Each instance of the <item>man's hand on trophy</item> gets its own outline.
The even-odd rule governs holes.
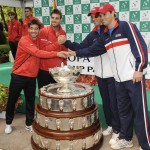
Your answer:
[[[58,38],[58,43],[60,44],[64,44],[66,42],[67,38],[65,35],[59,35]]]
[[[63,58],[67,59],[66,58],[68,57],[69,57],[69,56],[68,52],[64,51],[59,51],[61,52],[57,52],[57,56]]]

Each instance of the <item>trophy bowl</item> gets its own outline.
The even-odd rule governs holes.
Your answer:
[[[82,70],[82,68],[78,66],[76,66],[64,65],[64,66],[52,68],[49,68],[49,72],[52,76],[56,82],[61,83],[63,86],[56,91],[60,92],[64,92],[62,93],[68,92],[66,93],[71,92],[71,89],[69,89],[69,83],[74,83],[76,81],[80,74]]]

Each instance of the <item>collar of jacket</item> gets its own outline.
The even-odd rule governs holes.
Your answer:
[[[104,25],[100,25],[100,33],[102,33],[102,30],[103,32],[106,27]],[[96,31],[95,32],[97,31],[97,27],[95,26],[92,31]]]

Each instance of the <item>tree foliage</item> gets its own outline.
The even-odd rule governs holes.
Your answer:
[[[1,6],[0,4],[0,9],[1,7],[0,12],[0,22],[2,22],[4,26],[6,31],[7,31],[7,24],[9,20],[8,12],[12,11],[16,13],[17,15],[18,20],[22,20],[22,8],[19,8],[7,6]]]

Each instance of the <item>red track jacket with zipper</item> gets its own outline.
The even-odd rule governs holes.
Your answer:
[[[16,19],[13,21],[8,22],[8,41],[14,42],[19,41],[22,35],[22,30],[21,23],[17,20]]]
[[[52,44],[56,47],[53,49],[52,50],[55,51],[67,51],[68,49],[63,45],[59,45],[57,41],[58,40],[58,36],[61,35],[66,35],[66,32],[63,30],[61,26],[60,27],[58,32],[56,36],[56,33],[52,27],[53,26],[49,26],[44,28],[40,31],[40,37],[42,42],[46,42],[45,43],[45,46],[43,46],[44,44],[40,45],[40,49],[45,49],[43,50],[51,51],[51,48],[50,50],[47,46],[48,43],[48,45]],[[40,69],[43,70],[48,71],[48,68],[53,68],[57,66],[57,67],[60,66],[62,62],[66,63],[66,59],[61,58],[57,57],[58,58],[45,59],[41,59],[40,62]]]
[[[33,40],[28,34],[27,36],[23,36],[20,40],[18,46],[16,57],[13,68],[13,73],[21,76],[34,77],[36,77],[39,69],[40,58],[53,58],[57,57],[57,52],[52,51],[50,52],[45,51],[38,48],[40,43],[39,43],[40,41],[38,37],[36,40]]]

